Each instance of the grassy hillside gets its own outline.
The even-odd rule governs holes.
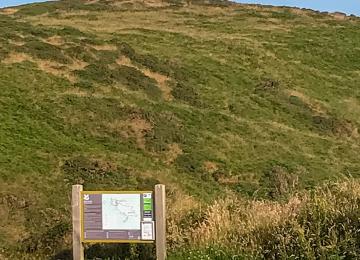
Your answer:
[[[55,255],[65,258],[69,252],[71,237],[69,197],[72,184],[81,183],[85,189],[147,189],[160,182],[167,185],[170,209],[181,209],[184,219],[188,219],[196,207],[226,197],[252,198],[284,201],[298,190],[309,189],[328,180],[337,180],[345,176],[360,177],[360,142],[358,130],[360,123],[360,19],[353,17],[333,16],[306,10],[239,5],[220,2],[184,4],[180,2],[99,0],[95,1],[63,0],[0,10],[0,257],[37,259]],[[134,255],[153,249],[136,245],[113,250],[123,250]],[[86,251],[93,257],[102,250],[95,246]]]

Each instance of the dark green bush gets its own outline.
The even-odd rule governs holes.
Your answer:
[[[89,63],[96,63],[96,61],[95,57],[88,52],[83,46],[76,45],[65,49],[64,52],[70,57],[74,59],[76,59]]]
[[[112,76],[110,69],[106,66],[102,64],[94,63],[96,64],[91,64],[87,66],[82,70],[78,70],[74,72],[84,81],[90,81],[103,84],[109,84],[113,83]]]
[[[156,256],[155,248],[154,244],[115,244],[111,245],[107,244],[96,244],[94,245],[90,245],[85,251],[86,259],[117,259],[140,260],[156,260],[155,254]],[[111,258],[108,257],[111,256]]]
[[[83,80],[79,80],[81,81],[75,83],[74,86],[77,87],[87,89],[92,89],[94,86],[91,82]]]
[[[173,143],[177,143],[181,144],[184,140],[184,136],[182,124],[180,120],[176,116],[171,113],[166,113],[155,113],[151,114],[149,119],[152,123],[153,127],[151,131],[147,132],[145,136],[146,141],[146,145],[148,149],[154,152],[162,152],[166,150],[168,145]]]
[[[161,96],[161,92],[159,88],[158,88],[154,79],[150,78],[145,75],[140,71],[135,68],[126,66],[121,66],[111,72],[111,77],[114,82],[118,82],[126,85],[129,89],[137,91],[140,90],[144,91],[149,97],[158,98]]]
[[[177,99],[185,102],[191,105],[196,106],[201,106],[201,103],[199,95],[194,88],[187,84],[177,83],[173,88],[171,92],[172,95]]]
[[[120,53],[132,60],[134,62],[142,66],[144,66],[155,72],[158,72],[168,76],[171,74],[171,70],[169,65],[167,61],[162,61],[156,57],[148,54],[145,55],[136,53],[136,51],[128,44],[124,42],[122,42],[119,46]]]
[[[41,251],[47,254],[51,254],[57,250],[61,244],[64,237],[67,234],[71,231],[71,227],[70,223],[66,222],[59,222],[50,227],[42,233],[35,233],[31,234],[29,238],[26,239],[21,242],[20,250],[24,251],[28,253],[41,252]]]
[[[49,60],[65,64],[70,62],[69,57],[65,56],[61,48],[58,47],[44,42],[32,40],[33,41],[28,41],[22,46],[17,46],[17,51],[27,53],[34,57],[45,60]]]

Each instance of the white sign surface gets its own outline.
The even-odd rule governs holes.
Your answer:
[[[154,222],[142,222],[141,225],[141,236],[142,240],[153,240],[154,238]]]
[[[102,194],[102,226],[104,230],[140,230],[141,218],[141,207],[140,194]]]

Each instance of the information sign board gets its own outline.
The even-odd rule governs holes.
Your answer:
[[[141,242],[139,243],[153,242],[155,238],[154,208],[153,191],[120,192],[112,191],[81,191],[81,242],[97,242],[132,243]]]

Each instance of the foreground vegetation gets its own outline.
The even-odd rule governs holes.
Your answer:
[[[204,209],[200,209],[196,207],[189,211],[172,213],[169,223],[171,246],[182,253],[176,254],[172,259],[357,259],[360,254],[360,181],[350,180],[339,183],[331,183],[317,188],[310,192],[302,192],[292,196],[284,202],[248,200],[231,196],[218,201]]]
[[[355,17],[332,16],[305,10],[238,5],[225,2],[207,2],[195,1],[189,6],[179,1],[97,1],[65,0],[0,10],[0,258],[27,259],[69,259],[71,242],[70,209],[69,205],[71,184],[82,183],[85,189],[150,189],[159,182],[167,185],[169,203],[169,238],[172,256],[180,258],[220,254],[219,259],[235,255],[245,258],[288,258],[316,258],[320,256],[356,258],[359,243],[357,214],[360,141],[358,132],[360,111],[360,44],[359,19]],[[153,248],[146,246],[107,246],[93,245],[86,249],[89,258],[102,257],[110,255],[149,259]],[[335,181],[346,177],[355,179],[327,187],[322,186],[323,181]],[[275,214],[271,223],[261,217],[263,211],[265,216]],[[337,213],[332,197],[342,206]]]

